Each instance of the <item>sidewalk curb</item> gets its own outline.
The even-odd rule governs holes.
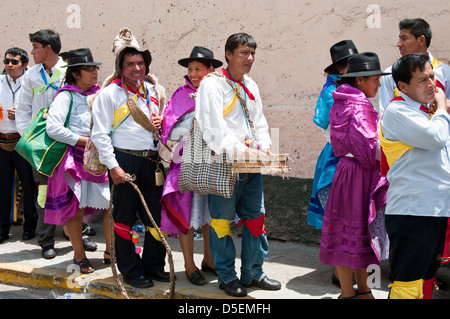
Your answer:
[[[63,289],[78,293],[83,291],[83,283],[88,279],[88,292],[95,296],[116,299],[125,299],[112,275],[96,275],[95,272],[91,274],[76,276],[63,269],[51,267],[40,267],[18,262],[4,261],[0,260],[0,282],[7,284],[23,286],[30,286],[36,288]],[[150,288],[135,288],[123,282],[123,277],[119,275],[121,281],[125,288],[130,299],[168,299],[169,291],[169,283],[163,283],[154,281],[154,286]],[[192,288],[183,288],[177,289],[177,284],[175,281],[175,288],[174,299],[232,299],[233,297],[226,296],[222,293]]]

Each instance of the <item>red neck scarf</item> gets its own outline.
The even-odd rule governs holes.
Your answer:
[[[245,85],[242,81],[237,81],[233,79],[225,68],[222,68],[219,72],[219,73],[224,75],[229,79],[232,81],[241,85],[245,92],[251,100],[255,101],[255,97],[254,96],[250,91]]]

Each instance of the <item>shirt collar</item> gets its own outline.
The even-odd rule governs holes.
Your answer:
[[[61,57],[59,57],[57,63],[53,66],[51,70],[52,72],[53,75],[55,71],[65,65],[65,62],[63,61]],[[42,62],[40,65],[40,69],[44,69],[44,71],[46,71],[47,73],[47,71],[44,66]]]
[[[412,99],[408,96],[402,92],[401,91],[401,96],[405,101],[408,105],[410,105],[415,109],[420,110],[421,105],[424,105],[428,107],[430,106],[427,104],[423,104]]]

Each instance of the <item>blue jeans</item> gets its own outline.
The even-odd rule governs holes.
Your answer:
[[[233,195],[230,199],[214,195],[208,195],[208,201],[211,218],[218,219],[234,220],[236,215],[241,219],[255,219],[265,214],[262,180],[262,174],[239,174],[239,177]],[[241,281],[245,283],[250,283],[253,279],[260,280],[265,277],[262,266],[268,251],[268,243],[265,233],[256,237],[243,225],[241,256]],[[225,236],[219,239],[213,227],[210,231],[210,245],[216,272],[219,277],[219,284],[224,283],[226,284],[238,278],[235,268],[236,251],[232,236]]]

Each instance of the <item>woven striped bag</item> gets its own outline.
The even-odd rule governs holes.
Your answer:
[[[180,171],[179,182],[179,188],[181,193],[192,191],[205,195],[213,194],[227,198],[232,197],[237,179],[237,174],[232,174],[232,157],[225,153],[221,154],[217,154],[210,149],[202,138],[202,133],[197,122],[194,117],[192,128],[184,146]]]

